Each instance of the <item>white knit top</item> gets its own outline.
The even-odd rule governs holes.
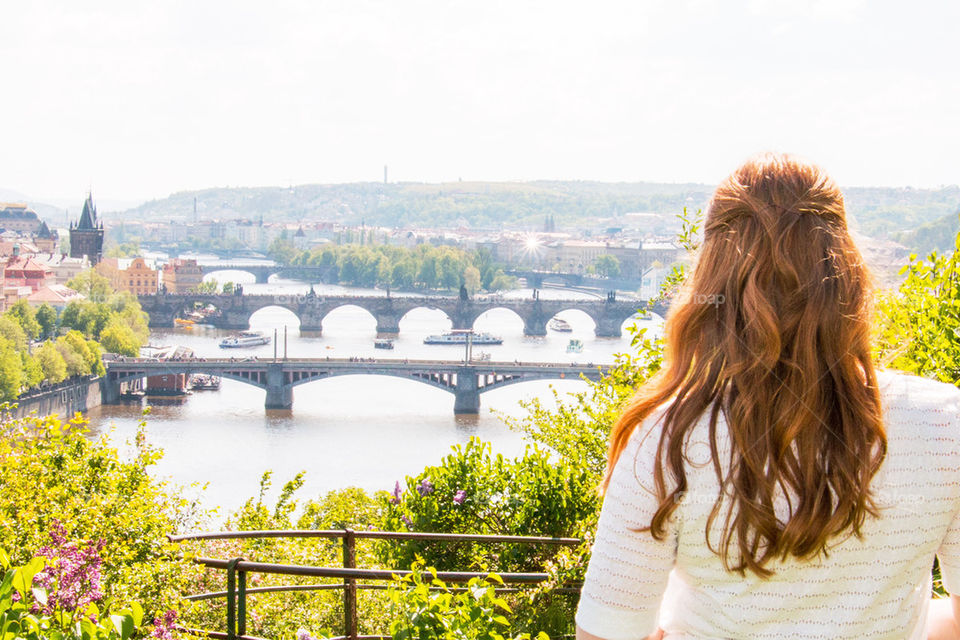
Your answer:
[[[634,529],[648,526],[658,503],[653,494],[653,460],[659,438],[659,410],[637,429],[618,461],[607,491],[575,621],[584,631],[611,640],[643,638],[661,626],[669,639],[922,639],[930,594],[930,576],[935,554],[939,559],[946,590],[960,595],[960,392],[953,386],[903,374],[878,372],[888,443],[887,457],[872,484],[882,515],[865,520],[862,540],[848,535],[831,543],[828,556],[809,561],[790,560],[768,566],[776,573],[768,579],[726,571],[721,560],[705,544],[706,519],[720,490],[710,459],[706,416],[693,430],[686,469],[689,490],[675,513],[666,539],[662,542]],[[719,541],[724,517],[717,518],[710,541]],[[718,447],[729,447],[724,428],[718,428]],[[777,513],[782,520],[786,514],[785,501]]]

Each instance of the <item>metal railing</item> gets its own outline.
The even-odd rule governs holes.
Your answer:
[[[182,627],[183,631],[224,640],[265,640],[246,634],[247,594],[343,589],[344,634],[331,640],[389,640],[389,635],[358,635],[357,592],[362,589],[386,589],[385,585],[365,584],[360,581],[392,581],[397,577],[409,575],[412,571],[396,569],[362,569],[356,567],[356,541],[360,539],[495,543],[539,544],[572,546],[580,543],[581,539],[548,537],[377,531],[344,529],[340,530],[283,530],[212,532],[168,536],[169,541],[284,538],[342,539],[343,567],[325,567],[254,562],[241,558],[221,559],[196,556],[194,561],[206,567],[225,570],[227,574],[227,590],[185,596],[192,601],[226,598],[226,628],[224,632]],[[342,579],[340,583],[282,585],[252,588],[247,587],[247,573]],[[505,584],[536,584],[548,580],[549,574],[540,572],[497,573]],[[447,583],[464,583],[474,578],[484,578],[492,572],[436,571],[436,577]],[[579,593],[579,585],[570,585],[556,590],[561,593]],[[496,591],[517,591],[510,587]]]

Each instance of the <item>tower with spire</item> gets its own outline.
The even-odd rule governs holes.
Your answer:
[[[70,236],[70,256],[76,258],[87,256],[91,264],[95,265],[101,260],[104,236],[103,222],[98,220],[97,212],[92,199],[92,193],[88,193],[88,197],[84,204],[79,221],[75,224],[71,223],[69,232]]]

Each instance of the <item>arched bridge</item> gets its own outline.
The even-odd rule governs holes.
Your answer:
[[[239,381],[266,390],[265,408],[270,409],[291,409],[293,402],[293,388],[301,384],[336,376],[363,374],[392,376],[416,381],[454,393],[454,413],[479,413],[480,393],[519,382],[544,379],[578,379],[582,376],[597,381],[609,366],[580,365],[555,363],[479,362],[468,363],[432,360],[380,359],[363,361],[354,359],[301,359],[269,360],[221,358],[216,359],[156,360],[141,357],[105,362],[107,373],[101,386],[104,404],[113,404],[119,400],[123,384],[154,375],[202,373]]]
[[[454,329],[470,329],[481,314],[494,308],[505,308],[514,311],[524,321],[524,335],[546,336],[548,321],[561,311],[573,309],[583,311],[595,321],[597,337],[620,337],[622,323],[647,307],[646,301],[594,300],[509,299],[494,296],[464,299],[456,297],[324,296],[307,294],[243,295],[157,294],[139,296],[142,308],[149,314],[151,327],[172,327],[176,318],[184,316],[198,306],[212,306],[218,310],[206,320],[218,328],[233,330],[248,329],[251,315],[264,307],[276,306],[288,309],[299,318],[301,332],[322,332],[323,319],[331,312],[342,306],[356,306],[367,310],[376,320],[378,333],[399,333],[399,321],[407,313],[416,308],[440,309],[450,318]],[[666,307],[660,302],[650,310],[663,316],[666,312]]]
[[[262,261],[252,262],[240,259],[238,260],[222,260],[212,264],[200,264],[201,272],[205,275],[226,270],[246,272],[254,276],[256,284],[263,284],[268,283],[271,276],[276,275],[292,278],[305,279],[312,281],[323,281],[335,274],[335,267],[320,267],[287,265],[266,263]]]

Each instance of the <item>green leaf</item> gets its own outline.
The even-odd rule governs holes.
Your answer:
[[[0,549],[0,568],[5,570],[10,568],[11,564],[9,556],[4,549]]]
[[[132,602],[130,605],[130,611],[134,625],[137,627],[141,626],[144,614],[143,607],[137,602]]]
[[[121,615],[117,614],[112,614],[110,618],[116,630],[123,640],[131,637],[135,629],[134,618],[128,614]]]

